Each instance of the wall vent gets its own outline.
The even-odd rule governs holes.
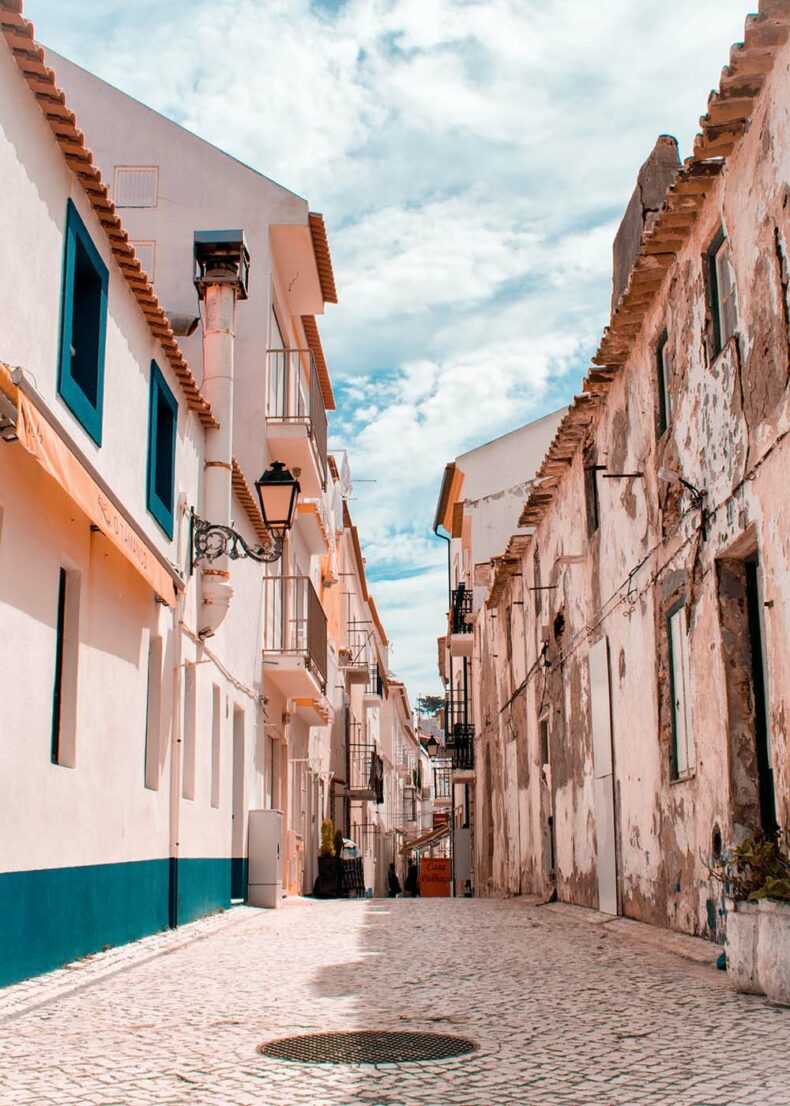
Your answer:
[[[145,208],[157,206],[158,192],[158,167],[138,167],[116,166],[115,171],[114,202],[118,208]]]
[[[130,244],[133,248],[138,259],[150,282],[153,283],[155,276],[155,265],[156,243],[153,241],[130,241]]]

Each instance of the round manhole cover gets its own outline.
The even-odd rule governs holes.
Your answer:
[[[477,1043],[467,1038],[447,1034],[394,1031],[349,1031],[303,1035],[275,1040],[259,1046],[259,1050],[264,1056],[298,1062],[349,1064],[379,1064],[437,1060],[461,1056],[478,1050]]]

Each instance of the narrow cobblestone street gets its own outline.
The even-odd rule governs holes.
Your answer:
[[[519,900],[405,900],[320,903],[290,900],[278,913],[243,908],[88,959],[63,970],[8,988],[0,994],[0,1101],[3,1105],[204,1106],[315,1106],[364,1103],[373,1106],[494,1106],[499,1104],[597,1106],[789,1106],[787,1070],[790,1011],[731,991],[725,974],[714,970],[712,946],[570,908],[530,906]],[[395,1066],[339,1066],[295,1064],[261,1057],[256,1048],[265,1041],[291,1034],[367,1028],[390,1028],[466,1034],[480,1044],[479,1051],[459,1059]]]

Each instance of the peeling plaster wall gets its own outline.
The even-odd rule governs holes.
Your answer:
[[[557,897],[589,906],[598,906],[598,865],[588,659],[589,647],[605,634],[609,651],[618,900],[622,914],[717,939],[722,923],[720,892],[707,873],[716,833],[727,845],[755,827],[754,703],[748,667],[751,654],[743,607],[724,568],[755,552],[759,561],[769,732],[778,822],[790,824],[790,750],[786,731],[790,685],[790,498],[787,478],[790,462],[789,346],[788,255],[790,231],[790,47],[784,46],[749,125],[712,191],[588,434],[573,458],[523,557],[522,574],[506,585],[494,618],[479,616],[475,680],[494,838],[488,847],[487,892],[500,894],[517,889],[538,894],[551,885],[549,837],[553,837]],[[687,778],[674,780],[667,615],[678,601],[686,605],[695,763]],[[720,226],[729,239],[737,291],[738,332],[714,358],[706,273],[707,251]],[[502,612],[519,587],[552,589],[524,592],[525,677],[507,657]],[[672,419],[667,431],[659,437],[656,344],[666,329],[671,367]],[[508,735],[497,720],[503,703],[526,678],[509,714],[524,763],[514,805],[505,767]],[[589,537],[583,458],[607,468],[597,474],[600,527]],[[659,469],[675,471],[706,494],[707,534],[688,491],[657,476]],[[549,720],[550,765],[547,782],[540,761],[540,717]],[[541,565],[541,581],[535,575],[535,552]]]

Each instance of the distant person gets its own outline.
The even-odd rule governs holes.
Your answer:
[[[418,870],[416,862],[410,861],[404,887],[406,894],[415,897],[419,896]]]
[[[401,885],[396,870],[395,863],[391,862],[389,866],[388,877],[388,891],[389,897],[395,897],[401,893]]]

